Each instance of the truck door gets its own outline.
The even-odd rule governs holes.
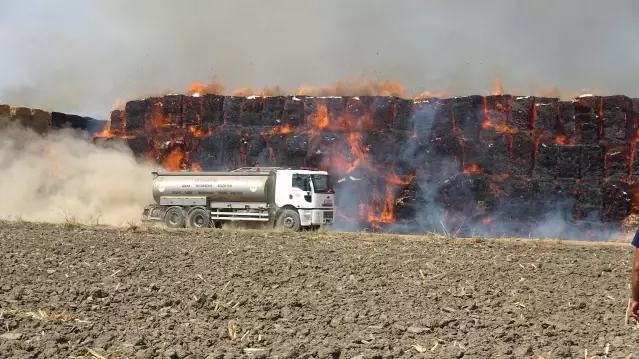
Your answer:
[[[301,206],[304,202],[311,203],[312,199],[312,192],[310,182],[310,176],[296,173],[293,173],[292,178],[291,188],[291,192],[288,199],[292,199],[296,206]]]

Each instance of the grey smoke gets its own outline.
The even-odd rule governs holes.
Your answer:
[[[483,94],[491,88],[493,76],[500,76],[507,91],[517,91],[528,94],[555,87],[561,94],[568,95],[585,88],[607,94],[620,93],[637,96],[639,52],[634,44],[639,27],[635,14],[639,11],[639,3],[631,0],[598,0],[532,1],[490,0],[479,2],[462,0],[423,1],[329,0],[301,2],[293,0],[251,1],[196,0],[185,2],[162,0],[131,1],[117,0],[68,0],[63,2],[4,0],[0,16],[0,102],[76,113],[106,119],[115,101],[171,90],[183,91],[194,81],[207,81],[216,74],[228,91],[242,87],[258,88],[274,85],[292,89],[305,85],[325,86],[339,80],[367,76],[373,79],[402,81],[408,94],[417,94],[425,90],[443,90],[456,95]]]

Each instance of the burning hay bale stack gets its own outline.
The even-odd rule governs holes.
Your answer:
[[[23,107],[16,107],[0,104],[0,130],[10,124],[15,123],[30,129],[39,134],[44,134],[54,130],[66,128],[71,128],[91,133],[102,132],[105,122],[101,121],[92,118],[58,112],[50,112],[39,109]]]
[[[174,95],[129,101],[123,109],[112,111],[109,127],[99,136],[124,138],[136,154],[143,156],[168,170],[225,170],[240,166],[281,166],[322,168],[332,173],[338,195],[339,225],[346,228],[381,227],[407,232],[434,230],[460,234],[496,235],[544,235],[544,231],[561,226],[563,232],[577,230],[579,235],[608,226],[617,227],[637,206],[634,199],[639,171],[639,155],[636,148],[639,101],[623,96],[583,96],[567,102],[554,98],[501,95],[411,100],[384,96],[332,97],[293,96],[245,97],[206,94],[199,96]]]

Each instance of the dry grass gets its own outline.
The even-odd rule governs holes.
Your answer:
[[[28,222],[20,218],[5,220],[0,220],[0,225],[5,226],[27,225],[79,230],[99,230],[117,232],[120,237],[128,233],[138,233],[157,234],[170,233],[184,235],[200,234],[204,237],[212,235],[239,235],[237,234],[256,236],[291,235],[303,240],[318,240],[347,239],[369,241],[404,240],[411,241],[449,241],[460,244],[469,243],[479,244],[484,243],[515,243],[541,245],[569,245],[592,246],[629,246],[634,233],[624,233],[618,237],[607,241],[586,241],[545,238],[528,238],[506,237],[495,238],[477,237],[463,238],[435,233],[416,234],[412,235],[368,232],[369,231],[351,232],[341,232],[323,228],[317,231],[306,231],[295,233],[287,229],[273,228],[245,228],[238,224],[228,225],[223,228],[190,229],[184,228],[176,229],[164,227],[160,225],[147,222],[129,222],[126,226],[118,227],[97,224],[84,224],[79,222],[72,217],[67,217],[64,222],[54,223]]]
[[[18,317],[25,318],[29,318],[41,321],[58,321],[67,322],[74,321],[74,318],[67,314],[54,312],[52,313],[48,313],[44,310],[40,309],[36,311],[24,311],[12,309],[0,309],[0,318]]]

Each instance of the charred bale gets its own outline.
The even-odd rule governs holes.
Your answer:
[[[535,98],[530,96],[525,97],[515,97],[512,101],[508,126],[522,132],[528,131],[533,129],[533,124],[534,116],[533,116],[535,105]]]
[[[250,167],[260,165],[262,160],[267,154],[267,148],[265,138],[258,133],[247,133],[239,139],[240,144],[239,149],[240,161],[239,165],[243,167],[249,166]]]
[[[630,185],[621,181],[609,181],[603,184],[603,205],[602,216],[604,222],[620,222],[630,214],[630,205],[632,197]]]
[[[533,217],[540,221],[551,219],[558,219],[561,221],[574,221],[578,203],[577,197],[579,196],[578,184],[573,180],[545,181],[547,180],[533,180]]]
[[[224,103],[225,97],[220,95],[210,94],[206,94],[201,99],[201,129],[206,132],[213,131],[224,124]]]
[[[481,127],[483,112],[482,104],[484,99],[480,96],[468,96],[466,97],[457,97],[452,100],[451,111],[454,121],[461,131],[461,135],[465,138],[473,140],[478,140]]]
[[[603,135],[605,140],[610,144],[618,146],[624,144],[628,139],[628,134],[627,115],[625,111],[615,110],[604,110],[602,119],[603,123]]]
[[[537,135],[539,135],[550,138],[555,138],[557,134],[558,120],[559,100],[554,98],[537,97],[539,98],[535,98],[534,117],[534,129]]]
[[[602,187],[595,187],[590,184],[581,182],[576,187],[579,192],[577,197],[580,205],[592,207],[596,207],[601,208],[603,201],[603,196]]]
[[[164,123],[173,126],[184,126],[183,111],[184,99],[186,96],[182,95],[172,94],[170,95],[165,95],[162,99],[162,106],[164,119]]]
[[[452,136],[443,136],[430,141],[431,146],[428,150],[428,153],[431,160],[425,163],[425,167],[432,171],[443,171],[442,174],[451,174],[459,172],[464,157],[463,144],[462,139]],[[492,156],[496,154],[491,152],[487,154],[488,157]]]
[[[243,97],[235,96],[225,96],[223,104],[223,114],[224,124],[229,125],[236,125],[240,124],[240,119],[241,117]]]
[[[496,126],[504,126],[508,125],[512,101],[513,99],[511,95],[493,95],[484,97],[485,105],[485,117],[484,121]]]
[[[283,125],[287,125],[293,128],[298,128],[306,126],[305,101],[304,97],[296,96],[287,96],[285,100],[284,108],[282,117],[282,121]]]
[[[579,144],[588,145],[595,145],[599,144],[600,139],[601,118],[599,117],[601,100],[599,96],[587,96],[574,99],[575,118],[577,141]]]
[[[414,110],[412,120],[412,132],[419,135],[434,141],[442,141],[448,143],[452,142],[452,138],[458,138],[455,129],[455,124],[452,117],[451,106],[451,102],[447,100],[434,99],[430,99],[417,102],[412,106]]]
[[[580,178],[580,166],[582,146],[580,145],[555,145],[556,165],[556,174],[558,178],[575,179]]]
[[[395,130],[409,131],[411,130],[410,126],[413,113],[413,101],[408,99],[396,98],[394,102],[394,112],[393,125]]]
[[[307,165],[307,161],[309,149],[309,138],[307,134],[279,134],[277,135],[266,137],[266,143],[267,149],[266,158],[261,159],[260,163],[266,163],[270,166],[299,167],[303,167]]]
[[[577,140],[577,130],[575,122],[575,110],[574,105],[572,101],[560,101],[558,105],[558,113],[557,136],[562,139],[562,144],[576,144]]]
[[[203,97],[195,96],[183,96],[182,119],[184,126],[188,127],[192,127],[201,128],[202,122],[202,103]]]
[[[480,137],[480,141],[466,140],[463,141],[463,163],[466,168],[476,165],[483,173],[490,175],[498,175],[507,174],[509,167],[509,141],[506,135],[502,133],[490,130],[482,130]]]
[[[111,132],[119,133],[125,130],[125,111],[116,109],[112,111],[110,115],[110,119],[109,128]]]
[[[533,137],[523,133],[519,133],[512,135],[512,140],[511,157],[509,163],[509,174],[522,177],[530,177],[532,176],[535,145],[535,140]]]
[[[350,130],[358,130],[369,131],[380,130],[380,129],[375,128],[372,118],[372,104],[373,98],[369,96],[361,96],[357,97],[352,97],[346,98],[345,105],[348,116],[353,125]]]
[[[374,132],[367,132],[362,134],[362,149],[367,155],[371,163],[378,168],[392,168],[399,162],[404,160],[402,151],[405,147],[411,135],[405,131],[384,131],[376,131]]]
[[[393,129],[393,118],[394,98],[389,96],[375,96],[371,97],[372,101],[371,105],[372,117],[372,121],[374,129],[383,131]]]
[[[628,167],[629,150],[628,146],[607,146],[604,159],[604,178],[607,180],[619,180],[626,179],[629,175],[630,171]]]
[[[594,114],[576,114],[575,117],[577,137],[577,143],[590,146],[599,144],[600,139],[600,126],[598,116]]]
[[[502,218],[506,218],[511,221],[529,221],[533,213],[533,205],[534,193],[533,182],[526,180],[521,180],[514,178],[509,178],[498,184],[502,192],[502,200],[499,205],[498,210]]]
[[[397,161],[395,167],[399,173],[414,173],[418,172],[428,178],[435,174],[440,174],[446,177],[444,164],[450,160],[435,153],[433,142],[422,136],[415,136],[412,132],[404,131],[393,131],[394,135],[397,139],[398,151],[393,154],[390,153],[385,155],[380,152],[376,152],[375,157],[383,157],[382,161],[386,163],[393,160],[392,156],[396,156]],[[401,143],[405,138],[405,142]]]
[[[197,145],[195,145],[191,153],[191,158],[198,163],[203,169],[206,167],[213,167],[219,170],[225,169],[230,170],[239,167],[254,165],[248,163],[248,158],[245,152],[245,144],[242,139],[253,135],[250,133],[224,129],[216,132],[210,136],[199,140]]]
[[[580,177],[582,181],[592,183],[600,183],[604,177],[604,166],[605,154],[604,147],[596,145],[594,146],[584,146],[582,147],[580,163]]]
[[[440,195],[445,209],[456,214],[461,214],[466,217],[473,217],[485,214],[485,207],[483,203],[489,195],[489,179],[482,175],[474,174],[458,174],[443,183],[440,189]]]
[[[285,121],[283,121],[284,116],[284,112],[286,101],[286,96],[269,96],[263,98],[262,117],[262,124],[265,126],[278,126],[283,125]]]
[[[554,142],[550,140],[542,138],[537,145],[534,158],[533,177],[534,179],[542,181],[549,181],[554,179],[557,171],[557,149]]]
[[[226,136],[229,134],[224,131],[219,131],[210,136],[197,139],[194,147],[191,153],[191,158],[193,162],[198,164],[203,171],[212,171],[233,169],[228,166],[229,161],[227,157],[226,144]]]
[[[139,135],[132,138],[127,138],[126,143],[133,153],[135,157],[141,157],[147,154],[151,147],[151,138],[143,135]]]
[[[125,106],[125,114],[126,118],[125,129],[126,132],[135,132],[143,130],[145,125],[145,121],[147,114],[151,112],[148,101],[145,99],[143,100],[136,100],[128,101]]]
[[[630,180],[634,182],[639,182],[639,146],[636,146],[636,145],[631,147],[632,152],[630,153],[632,157],[630,173]]]
[[[632,107],[632,102],[630,98],[624,95],[612,95],[610,96],[602,96],[600,100],[601,100],[601,107],[603,112],[609,111],[616,112],[628,112]]]
[[[239,125],[244,126],[264,126],[262,120],[263,102],[263,98],[258,96],[252,96],[244,99],[241,104],[241,109],[240,114]]]
[[[159,97],[152,97],[146,99],[147,106],[147,110],[145,116],[145,122],[144,127],[147,134],[154,136],[161,132],[165,129],[174,126],[169,117],[164,114],[165,111],[163,102],[165,98]]]

